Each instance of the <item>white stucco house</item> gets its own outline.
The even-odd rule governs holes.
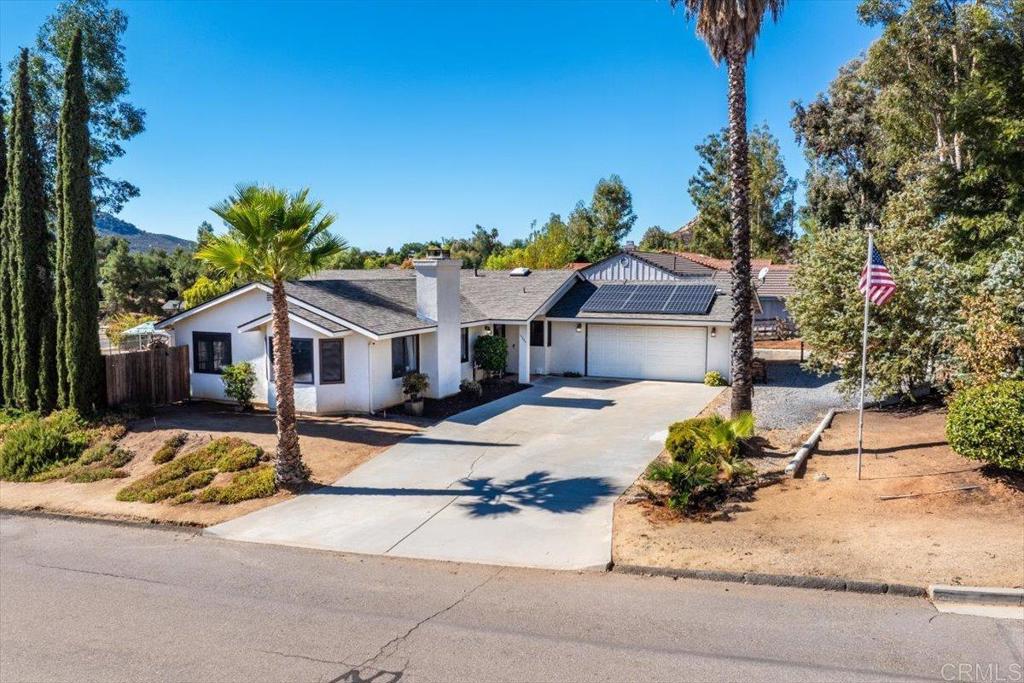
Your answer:
[[[729,378],[731,300],[721,275],[678,279],[638,278],[602,279],[571,270],[474,271],[443,255],[414,261],[414,270],[383,269],[326,271],[286,285],[290,313],[297,411],[314,414],[373,412],[402,402],[401,379],[407,372],[420,371],[430,376],[429,397],[444,397],[458,392],[461,379],[473,377],[473,344],[479,335],[501,335],[508,341],[508,371],[527,384],[532,375],[573,373],[601,377],[701,381],[706,371],[716,370]],[[273,408],[275,400],[272,373],[273,347],[269,287],[256,282],[164,319],[155,326],[173,333],[175,344],[190,347],[191,396],[196,399],[225,400],[219,369],[241,359],[252,363],[257,375],[256,400]]]

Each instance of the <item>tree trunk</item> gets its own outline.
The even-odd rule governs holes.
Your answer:
[[[279,486],[294,487],[305,483],[310,473],[302,461],[297,431],[294,398],[294,379],[291,349],[290,327],[286,297],[283,281],[274,281],[272,298],[274,343],[274,369],[276,393],[276,424],[278,439],[276,453],[276,479]]]
[[[752,321],[753,295],[751,279],[749,204],[749,163],[746,120],[745,70],[746,54],[742,49],[731,48],[727,58],[731,189],[731,236],[733,259],[731,272],[733,302],[731,364],[732,385],[731,412],[732,418],[752,409],[752,390],[751,363],[753,355],[753,338]]]

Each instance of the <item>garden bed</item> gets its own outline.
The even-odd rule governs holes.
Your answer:
[[[1017,587],[1024,585],[1024,478],[988,467],[955,454],[945,441],[945,410],[932,407],[898,411],[868,411],[865,423],[863,481],[855,480],[857,412],[839,413],[825,434],[802,479],[781,479],[728,504],[714,522],[689,519],[639,493],[636,485],[617,502],[614,517],[613,559],[616,563],[657,567],[852,578],[921,585],[931,583]],[[971,486],[979,488],[936,493]],[[882,498],[926,493],[906,498]]]
[[[108,518],[169,522],[205,526],[231,519],[291,497],[287,492],[233,502],[254,492],[265,494],[265,470],[277,444],[273,416],[264,412],[241,415],[224,406],[198,404],[160,409],[153,416],[128,422],[126,433],[117,440],[117,447],[133,456],[127,463],[109,454],[120,473],[114,477],[77,484],[69,474],[43,482],[0,481],[0,509],[41,510],[58,513]],[[419,432],[419,423],[402,418],[385,420],[371,417],[317,418],[302,417],[298,426],[303,456],[315,482],[331,483],[399,440]],[[187,475],[153,485],[139,485],[161,468],[180,461],[205,445],[226,437],[242,440],[264,451],[266,455],[255,462],[228,462],[219,458],[197,464]],[[173,436],[183,433],[187,435],[171,458],[161,463],[153,460]],[[174,494],[148,503],[145,499],[159,497],[173,489]],[[85,468],[89,470],[102,466],[102,458]],[[120,495],[127,488],[139,495]],[[169,456],[163,452],[157,461]],[[194,477],[186,486],[187,476]]]
[[[440,420],[526,389],[531,385],[521,384],[513,377],[498,378],[479,381],[482,393],[478,396],[462,391],[457,394],[441,399],[424,398],[424,416],[432,420]]]

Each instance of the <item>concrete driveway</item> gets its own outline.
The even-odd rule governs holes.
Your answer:
[[[610,560],[613,503],[661,450],[668,423],[695,415],[722,390],[692,383],[542,378],[529,389],[454,416],[392,447],[332,485],[206,530],[208,535],[237,540],[416,558],[561,569],[604,568]]]

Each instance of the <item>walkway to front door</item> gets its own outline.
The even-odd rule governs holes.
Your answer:
[[[452,417],[398,444],[330,486],[208,529],[207,534],[238,540],[407,557],[561,569],[604,568],[610,560],[612,504],[661,450],[668,423],[696,415],[721,389],[688,383],[543,377],[529,389]]]

